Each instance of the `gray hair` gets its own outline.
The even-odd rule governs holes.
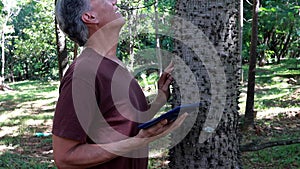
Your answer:
[[[88,29],[84,22],[82,21],[81,17],[84,12],[90,10],[90,0],[57,0],[56,6],[55,9],[55,13],[58,24],[60,28],[69,38],[77,43],[81,46],[82,46],[86,43],[89,34]]]

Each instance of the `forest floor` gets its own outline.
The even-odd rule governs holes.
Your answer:
[[[22,168],[35,169],[55,168],[53,160],[52,140],[50,134],[54,109],[58,94],[58,88],[59,82],[24,81],[15,83],[9,86],[15,90],[4,91],[0,91],[0,168],[9,169]],[[257,73],[256,99],[255,108],[257,111],[256,128],[243,133],[242,145],[251,143],[256,144],[262,144],[273,141],[300,139],[300,85],[299,83],[300,71],[286,71],[278,65],[278,67],[273,66],[271,67],[258,68]],[[242,152],[242,161],[244,168],[285,169],[295,169],[300,168],[300,144],[292,144],[294,145],[278,146],[252,152]],[[156,153],[151,151],[151,157],[149,160],[149,169],[167,169],[167,152]],[[243,114],[245,103],[245,85],[241,90],[241,115]],[[290,78],[296,79],[298,83],[289,83]]]

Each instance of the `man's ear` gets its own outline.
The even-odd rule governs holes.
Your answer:
[[[83,22],[88,24],[93,23],[98,23],[99,21],[95,14],[94,13],[89,11],[90,12],[84,12],[82,16],[83,17],[81,17]]]

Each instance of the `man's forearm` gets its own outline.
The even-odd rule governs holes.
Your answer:
[[[55,160],[56,164],[60,169],[67,168],[85,168],[90,167],[107,162],[115,158],[147,145],[146,139],[132,137],[121,141],[112,143],[104,144],[78,144],[71,148],[65,152],[55,152]],[[54,140],[54,145],[60,144],[56,142],[61,140],[59,138]],[[54,150],[56,150],[55,145]]]

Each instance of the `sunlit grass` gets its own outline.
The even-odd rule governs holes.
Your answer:
[[[259,168],[274,169],[283,169],[287,168],[292,169],[298,169],[300,165],[300,144],[294,144],[296,145],[283,146],[275,147],[255,152],[251,152],[243,153],[243,167],[246,169],[253,169],[253,164],[255,164],[255,166]]]
[[[53,169],[57,168],[53,165],[49,159],[45,159],[41,161],[40,159],[32,157],[28,155],[14,154],[15,153],[4,152],[0,157],[0,164],[1,168],[6,169]]]
[[[300,69],[296,69],[296,59],[286,59],[288,60],[283,60],[281,64],[277,64],[267,65],[263,67],[257,67],[256,74],[256,87],[254,106],[257,113],[257,117],[254,123],[258,126],[258,131],[252,131],[253,133],[248,135],[244,133],[243,136],[243,140],[242,144],[246,144],[255,140],[261,142],[265,142],[281,140],[298,139],[300,136],[299,128],[297,121],[292,121],[291,117],[286,117],[287,114],[283,113],[291,111],[298,112],[300,109],[300,98],[299,94],[300,84]],[[274,169],[282,169],[286,168],[293,169],[298,169],[300,166],[300,144],[294,144],[296,145],[281,146],[269,148],[263,150],[252,152],[247,152],[242,154],[243,166],[246,169],[259,168]],[[248,65],[243,66],[244,76],[244,84],[242,87],[242,96],[240,100],[241,114],[244,114],[246,102],[246,83],[248,75]],[[291,78],[298,80],[297,84],[289,84],[288,81]]]
[[[52,159],[54,158],[49,158],[43,157],[42,153],[51,153],[47,151],[51,148],[51,137],[45,137],[39,138],[34,135],[38,132],[51,132],[50,127],[51,127],[54,111],[55,104],[58,96],[58,89],[59,81],[54,81],[46,82],[40,81],[24,81],[7,84],[14,90],[10,91],[1,92],[0,97],[0,153],[0,168],[2,167],[10,169],[19,168],[34,168],[38,169],[51,168],[55,168]]]
[[[256,82],[255,103],[254,108],[259,112],[263,112],[267,110],[280,110],[284,108],[300,108],[300,98],[291,97],[296,90],[300,88],[300,69],[291,69],[296,67],[295,62],[296,64],[296,59],[288,59],[286,60],[282,60],[282,63],[280,64],[267,65],[263,67],[257,67],[256,74]],[[240,107],[241,107],[241,113],[243,114],[245,110],[246,98],[246,83],[248,75],[248,65],[243,65],[244,79],[245,83],[241,90],[245,92],[242,95]],[[293,78],[298,80],[298,84],[288,84],[287,82],[289,78]]]

